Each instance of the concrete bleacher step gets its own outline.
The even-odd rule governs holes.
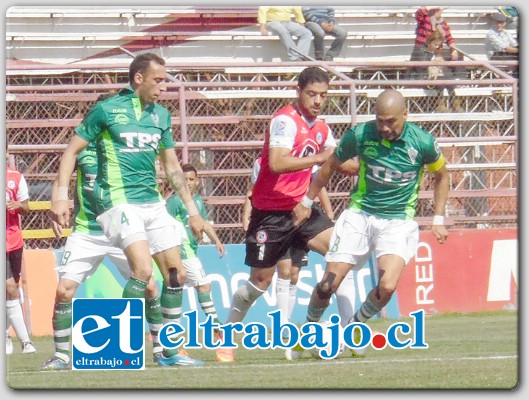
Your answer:
[[[285,59],[285,52],[275,35],[261,36],[256,23],[257,7],[163,7],[159,6],[145,7],[60,7],[14,6],[6,12],[6,48],[7,58],[35,60],[53,63],[70,62],[103,55],[108,56],[107,52],[124,45],[133,52],[145,49],[163,49],[164,56],[178,60],[200,58],[272,60],[278,57]],[[350,32],[341,59],[409,58],[413,44],[415,25],[414,13],[417,7],[387,6],[358,7],[352,6],[336,6],[337,20]],[[483,41],[488,27],[488,17],[495,9],[489,6],[450,6],[444,12],[444,16],[451,24],[453,34],[460,48],[470,54],[479,56],[484,55]]]

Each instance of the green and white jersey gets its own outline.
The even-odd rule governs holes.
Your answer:
[[[189,225],[189,216],[187,208],[180,197],[176,195],[172,195],[166,202],[166,208],[169,214],[179,221],[183,223],[186,229],[187,237],[184,242],[180,247],[181,256],[184,260],[196,257],[198,245],[197,241]],[[197,194],[194,194],[193,200],[201,217],[205,220],[207,217],[206,207],[201,197]]]
[[[74,224],[73,231],[94,235],[102,235],[103,232],[100,226],[96,221],[97,213],[96,213],[98,201],[93,192],[93,189],[98,167],[96,149],[94,145],[90,145],[77,156],[77,171],[76,194],[74,200]]]
[[[116,95],[97,103],[89,112],[75,131],[82,138],[97,145],[98,157],[98,173],[93,190],[100,202],[103,212],[119,204],[145,204],[163,201],[156,179],[155,160],[160,148],[174,148],[174,142],[172,137],[171,118],[169,111],[159,104],[151,103],[142,111],[140,100],[131,87],[122,90]]]
[[[335,152],[335,156],[342,162],[354,157],[358,156],[360,164],[359,176],[351,194],[350,208],[359,211],[382,218],[393,219],[411,219],[415,216],[418,197],[419,187],[424,171],[424,165],[428,164],[430,171],[438,171],[445,163],[442,153],[433,136],[414,123],[405,123],[404,130],[400,138],[394,141],[389,141],[381,138],[378,133],[375,121],[371,121],[364,124],[359,124],[347,131],[341,140]]]

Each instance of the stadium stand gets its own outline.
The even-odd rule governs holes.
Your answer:
[[[351,25],[348,51],[342,59],[330,64],[314,62],[301,63],[254,61],[276,52],[277,39],[257,40],[255,23],[256,7],[230,9],[218,7],[153,7],[141,8],[110,7],[101,13],[101,7],[63,7],[10,7],[7,13],[6,126],[8,146],[16,167],[23,171],[30,186],[33,212],[24,221],[25,236],[30,247],[58,246],[64,241],[51,238],[47,215],[51,181],[56,173],[61,153],[73,130],[99,94],[119,88],[126,84],[131,51],[155,51],[167,58],[169,71],[173,81],[162,101],[172,112],[175,136],[182,161],[193,163],[199,167],[204,197],[220,237],[226,243],[242,243],[244,235],[240,227],[240,212],[252,163],[259,154],[266,125],[271,114],[295,96],[294,87],[297,73],[308,65],[321,65],[333,76],[329,99],[323,116],[339,139],[352,124],[373,118],[373,103],[379,92],[388,86],[400,89],[407,98],[411,121],[419,123],[437,137],[450,164],[451,186],[448,214],[450,223],[462,228],[485,224],[498,227],[517,226],[517,173],[518,81],[509,73],[518,66],[516,61],[487,63],[480,55],[477,45],[484,30],[491,7],[451,7],[444,13],[464,50],[476,58],[460,64],[468,70],[468,79],[452,82],[463,101],[464,112],[436,113],[433,109],[431,91],[423,88],[430,82],[404,80],[404,73],[411,63],[407,62],[413,42],[410,38],[414,28],[414,8],[377,7],[367,11],[352,7],[339,7],[340,24]],[[337,213],[346,206],[352,178],[336,175],[328,188]],[[432,199],[431,181],[425,179],[420,197],[418,220],[423,226],[430,222]],[[162,190],[169,195],[169,189],[161,179]],[[250,33],[239,40],[240,31]],[[395,46],[383,47],[390,40]]]
[[[103,54],[115,55],[117,47],[122,46],[131,51],[164,47],[164,57],[181,60],[193,57],[211,60],[215,58],[270,61],[281,54],[278,36],[262,36],[256,23],[257,7],[236,8],[216,7],[156,7],[151,10],[113,7],[101,12],[93,7],[64,8],[56,7],[12,7],[6,14],[6,46],[8,57],[20,59],[37,56],[52,62],[66,56],[69,62],[88,58]],[[349,33],[341,59],[378,59],[382,56],[404,61],[409,58],[415,35],[415,8],[373,6],[369,9],[351,6],[337,6],[336,15],[342,25]],[[483,43],[488,27],[488,16],[496,10],[490,7],[461,7],[453,6],[444,11],[444,16],[450,23],[454,37],[461,49],[480,58],[485,58]],[[69,49],[55,54],[45,49]]]

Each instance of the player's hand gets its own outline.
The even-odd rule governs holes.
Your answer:
[[[62,227],[56,222],[52,220],[52,229],[54,234],[56,238],[61,238],[62,236],[63,230],[62,232]]]
[[[194,235],[197,239],[198,240],[202,238],[203,237],[204,227],[204,221],[201,216],[199,214],[189,217],[189,225]]]
[[[293,214],[293,218],[294,226],[298,226],[301,224],[310,217],[312,211],[311,208],[307,208],[300,203],[296,205],[296,206],[292,212]]]
[[[431,231],[437,239],[440,244],[444,244],[446,242],[448,235],[448,231],[445,226],[446,225],[432,225]]]
[[[225,254],[225,249],[223,244],[221,243],[217,243],[216,246],[216,248],[219,254],[221,259]]]
[[[7,200],[6,203],[6,210],[9,211],[17,211],[20,207],[21,209],[20,203],[14,200]]]
[[[52,204],[52,208],[50,210],[50,216],[51,220],[57,223],[60,227],[64,228],[69,226],[70,219],[69,200],[57,200]]]

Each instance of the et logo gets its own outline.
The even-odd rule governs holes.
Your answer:
[[[72,344],[72,370],[145,370],[145,332],[144,299],[125,298],[115,299],[77,299],[73,299]]]

